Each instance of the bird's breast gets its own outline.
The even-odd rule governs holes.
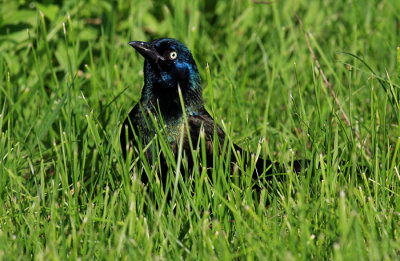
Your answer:
[[[179,141],[181,135],[184,128],[184,125],[183,118],[180,118],[166,124],[165,125],[165,129],[167,136],[167,138],[170,143],[174,143]]]

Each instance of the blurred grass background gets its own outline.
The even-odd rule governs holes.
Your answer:
[[[399,176],[400,116],[399,111],[400,43],[400,2],[395,0],[379,1],[277,1],[270,4],[242,0],[226,1],[135,1],[76,0],[39,2],[0,0],[0,259],[93,259],[179,259],[337,259],[356,259],[389,260],[396,259],[400,250],[399,229]],[[129,162],[125,163],[119,148],[119,130],[121,122],[139,98],[143,81],[143,60],[127,43],[132,40],[148,41],[160,37],[171,37],[180,40],[191,49],[201,74],[206,106],[218,122],[224,123],[234,142],[255,151],[263,137],[262,153],[278,161],[290,161],[292,151],[300,158],[307,158],[319,163],[302,176],[290,178],[289,184],[274,183],[273,188],[264,190],[258,199],[245,184],[211,184],[199,177],[185,183],[191,193],[179,190],[177,201],[158,207],[163,200],[162,187],[142,188],[132,174]],[[352,124],[362,137],[358,140],[342,118],[313,61],[294,12],[298,13],[309,35],[311,45]],[[140,159],[134,171],[150,174],[157,170],[142,167]],[[354,164],[365,166],[366,175],[360,174]],[[219,168],[214,173],[230,175]]]

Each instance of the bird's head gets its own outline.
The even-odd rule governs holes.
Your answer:
[[[156,92],[165,95],[177,93],[178,87],[182,90],[182,93],[189,92],[200,92],[201,96],[200,79],[196,64],[189,49],[182,43],[174,39],[164,38],[148,42],[133,41],[128,43],[145,58],[144,68],[145,88],[151,89],[151,92]]]

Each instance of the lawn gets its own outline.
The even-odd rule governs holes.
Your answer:
[[[76,0],[32,2],[21,0],[0,0],[0,260],[126,259],[131,260],[161,259],[174,260],[178,259],[359,260],[395,260],[400,256],[400,0],[372,1],[251,1],[240,0],[226,1],[138,1]],[[224,159],[215,157],[210,178],[202,168],[182,172],[175,166],[187,162],[171,160],[168,185],[159,184],[159,162],[148,162],[142,157],[122,156],[119,140],[121,123],[140,97],[143,84],[143,59],[127,43],[133,40],[147,41],[161,37],[177,38],[191,49],[201,75],[206,108],[229,136],[229,141],[281,163],[289,164],[294,159],[311,159],[309,168],[297,174],[288,167],[283,183],[275,179],[258,194],[253,191],[246,172],[232,174],[224,168]],[[165,153],[172,154],[161,134],[155,141]],[[149,184],[141,184],[140,175],[149,176]]]

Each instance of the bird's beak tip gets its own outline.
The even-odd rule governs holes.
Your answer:
[[[128,44],[133,47],[135,48],[136,47],[143,46],[143,42],[135,41],[130,41]]]

